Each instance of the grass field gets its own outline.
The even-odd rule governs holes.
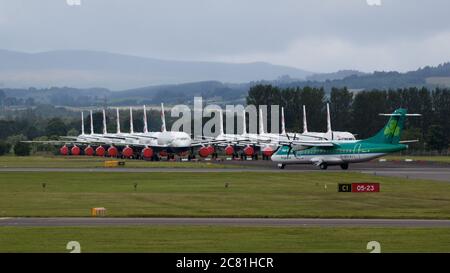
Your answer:
[[[0,168],[11,167],[59,168],[100,168],[104,167],[104,162],[108,160],[116,160],[125,161],[125,166],[128,168],[164,168],[168,167],[173,168],[238,168],[241,166],[237,165],[232,166],[221,164],[217,164],[206,162],[171,162],[161,161],[157,162],[138,160],[111,159],[103,157],[72,156],[27,156],[23,157],[11,156],[0,156]]]
[[[385,156],[387,157],[382,157],[388,160],[396,160],[405,161],[405,159],[412,159],[415,161],[425,161],[443,163],[450,163],[450,156]]]
[[[450,219],[450,183],[382,177],[350,172],[329,172],[281,173],[149,173],[14,173],[0,172],[0,217],[21,216],[89,216],[91,207],[107,207],[107,216],[150,217],[166,216],[171,217],[325,217],[352,218],[431,218]],[[381,182],[381,193],[337,193],[337,183]],[[42,183],[47,184],[44,190]],[[137,183],[136,192],[133,186]]]
[[[218,227],[204,226],[190,227],[156,226],[154,227],[111,227],[106,229],[101,227],[62,227],[10,228],[0,227],[0,252],[69,252],[66,248],[66,244],[70,241],[79,241],[82,252],[361,252],[365,253],[370,252],[366,248],[368,242],[374,240],[380,243],[382,252],[450,252],[450,230],[443,228],[428,229],[424,228],[308,228],[274,227]]]

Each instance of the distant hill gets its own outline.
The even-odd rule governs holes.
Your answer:
[[[171,85],[166,85],[154,86],[115,92],[111,93],[110,99],[112,104],[123,104],[128,102],[128,104],[141,103],[146,103],[150,104],[162,102],[185,104],[192,103],[194,96],[200,96],[204,99],[210,102],[229,103],[244,103],[248,90],[252,86],[248,83],[240,84],[227,84],[216,81],[206,81],[204,82],[199,82]]]
[[[338,80],[343,79],[350,76],[359,76],[366,75],[366,73],[355,70],[342,70],[332,73],[323,73],[315,74],[306,77],[306,80],[311,81],[315,81],[322,82],[328,80]]]
[[[328,91],[333,87],[346,87],[352,89],[358,89],[362,90],[367,89],[388,89],[410,87],[420,87],[424,86],[431,87],[450,87],[450,63],[445,63],[434,67],[428,66],[404,73],[392,71],[393,72],[376,72],[368,74],[358,75],[353,75],[340,79],[322,81],[311,81],[313,80],[290,82],[285,84],[281,84],[282,87],[310,86],[315,87],[322,87]]]
[[[94,105],[101,106],[105,104],[112,105],[130,105],[157,104],[164,102],[170,104],[188,104],[192,102],[194,96],[201,96],[209,103],[229,104],[244,103],[250,87],[257,84],[271,84],[282,88],[311,86],[312,87],[323,87],[327,93],[333,87],[345,87],[355,90],[388,89],[425,86],[430,88],[439,87],[450,87],[450,62],[434,67],[429,66],[405,73],[393,72],[376,72],[368,74],[356,74],[340,79],[320,81],[309,80],[305,81],[300,81],[287,76],[282,76],[270,81],[253,81],[245,83],[234,84],[217,81],[204,81],[178,84],[156,85],[139,88],[127,89],[120,91],[113,91],[103,88],[80,89],[68,87],[58,87],[39,89],[34,88],[20,89],[0,88],[8,99],[5,99],[5,105],[13,105],[47,104],[73,106],[89,106]]]
[[[63,106],[102,106],[106,103],[108,105],[127,105],[158,104],[161,102],[172,104],[187,104],[193,101],[194,96],[200,96],[209,103],[228,103],[233,104],[240,103],[244,103],[250,84],[226,84],[214,81],[181,84],[153,86],[122,91],[112,91],[102,88],[81,89],[65,87],[56,87],[41,89],[32,88],[26,89],[0,89],[0,93],[4,93],[7,98],[5,105],[9,106],[29,104],[47,104]]]
[[[0,88],[26,88],[30,87],[47,88],[54,86],[68,86],[76,88],[84,88],[101,87],[116,90],[130,89],[150,85],[175,84],[188,82],[215,81],[230,83],[240,83],[261,80],[274,80],[285,75],[297,79],[303,79],[313,73],[300,69],[260,62],[236,64],[232,63],[181,61],[162,60],[95,51],[65,50],[30,54],[12,51],[0,50]]]
[[[4,89],[0,88],[0,93],[3,93],[7,99],[3,101],[4,105],[8,106],[28,104],[46,104],[66,106],[85,106],[104,105],[110,97],[112,92],[108,89],[100,88],[81,89],[66,87],[53,87],[51,88],[39,89],[35,88],[23,89]]]

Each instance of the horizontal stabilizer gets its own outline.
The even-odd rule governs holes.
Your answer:
[[[413,116],[411,117],[418,116],[422,116],[422,114],[402,114],[392,113],[390,114],[380,113],[379,116]]]
[[[400,141],[398,142],[402,144],[407,143],[416,143],[420,141],[417,139],[415,140],[406,140]]]

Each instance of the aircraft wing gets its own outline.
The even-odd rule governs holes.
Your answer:
[[[296,145],[308,147],[331,147],[338,146],[338,144],[328,141],[305,141],[295,140],[288,143],[291,145]]]
[[[86,141],[79,141],[61,140],[48,140],[46,141],[22,141],[20,142],[26,143],[45,144],[51,144],[55,145],[66,144],[102,144],[102,142]]]
[[[157,137],[145,135],[142,135],[138,136],[132,136],[136,139],[142,138],[155,139],[159,139]]]
[[[212,137],[209,137],[203,136],[203,139],[198,139],[198,138],[193,140],[192,145],[193,147],[197,146],[212,145],[238,145],[242,143],[246,143],[250,142],[250,138],[242,137],[230,139],[231,138],[225,139],[216,139]]]
[[[191,144],[192,147],[197,147],[207,145],[215,145],[226,144],[230,142],[229,140],[216,140],[212,139],[210,140],[194,140]]]

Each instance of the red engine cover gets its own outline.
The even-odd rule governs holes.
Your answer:
[[[118,151],[116,147],[112,146],[111,145],[108,149],[108,156],[113,157],[117,157],[118,153]]]
[[[165,157],[169,155],[168,154],[167,151],[165,151],[163,150],[159,152],[159,154],[161,157]]]
[[[74,146],[73,148],[72,146],[71,153],[71,154],[76,156],[80,155],[81,150],[80,149],[78,146]]]
[[[152,148],[147,147],[142,150],[142,154],[144,158],[151,158],[153,156],[153,152],[154,153]]]
[[[134,153],[133,149],[129,147],[125,147],[122,151],[123,156],[127,158],[128,158],[132,157]]]
[[[199,155],[202,157],[208,157],[210,154],[210,149],[207,147],[203,147],[199,149]]]
[[[272,156],[273,152],[274,152],[272,148],[268,147],[267,147],[263,149],[263,155],[268,157]]]
[[[229,145],[230,146],[227,146],[224,150],[226,155],[229,156],[233,155],[234,153],[234,149],[233,147]]]
[[[60,148],[60,154],[63,155],[68,155],[69,151],[68,147],[65,145],[64,146]]]
[[[101,146],[100,146],[96,148],[95,153],[97,156],[104,156],[105,154],[105,148]]]
[[[215,148],[212,146],[210,144],[207,148],[210,155],[214,153],[215,152]]]
[[[247,146],[244,150],[245,155],[248,156],[252,156],[254,153],[254,148],[251,146]]]
[[[86,147],[84,151],[85,155],[89,156],[93,156],[94,152],[94,150],[91,146],[87,146],[89,147]]]

